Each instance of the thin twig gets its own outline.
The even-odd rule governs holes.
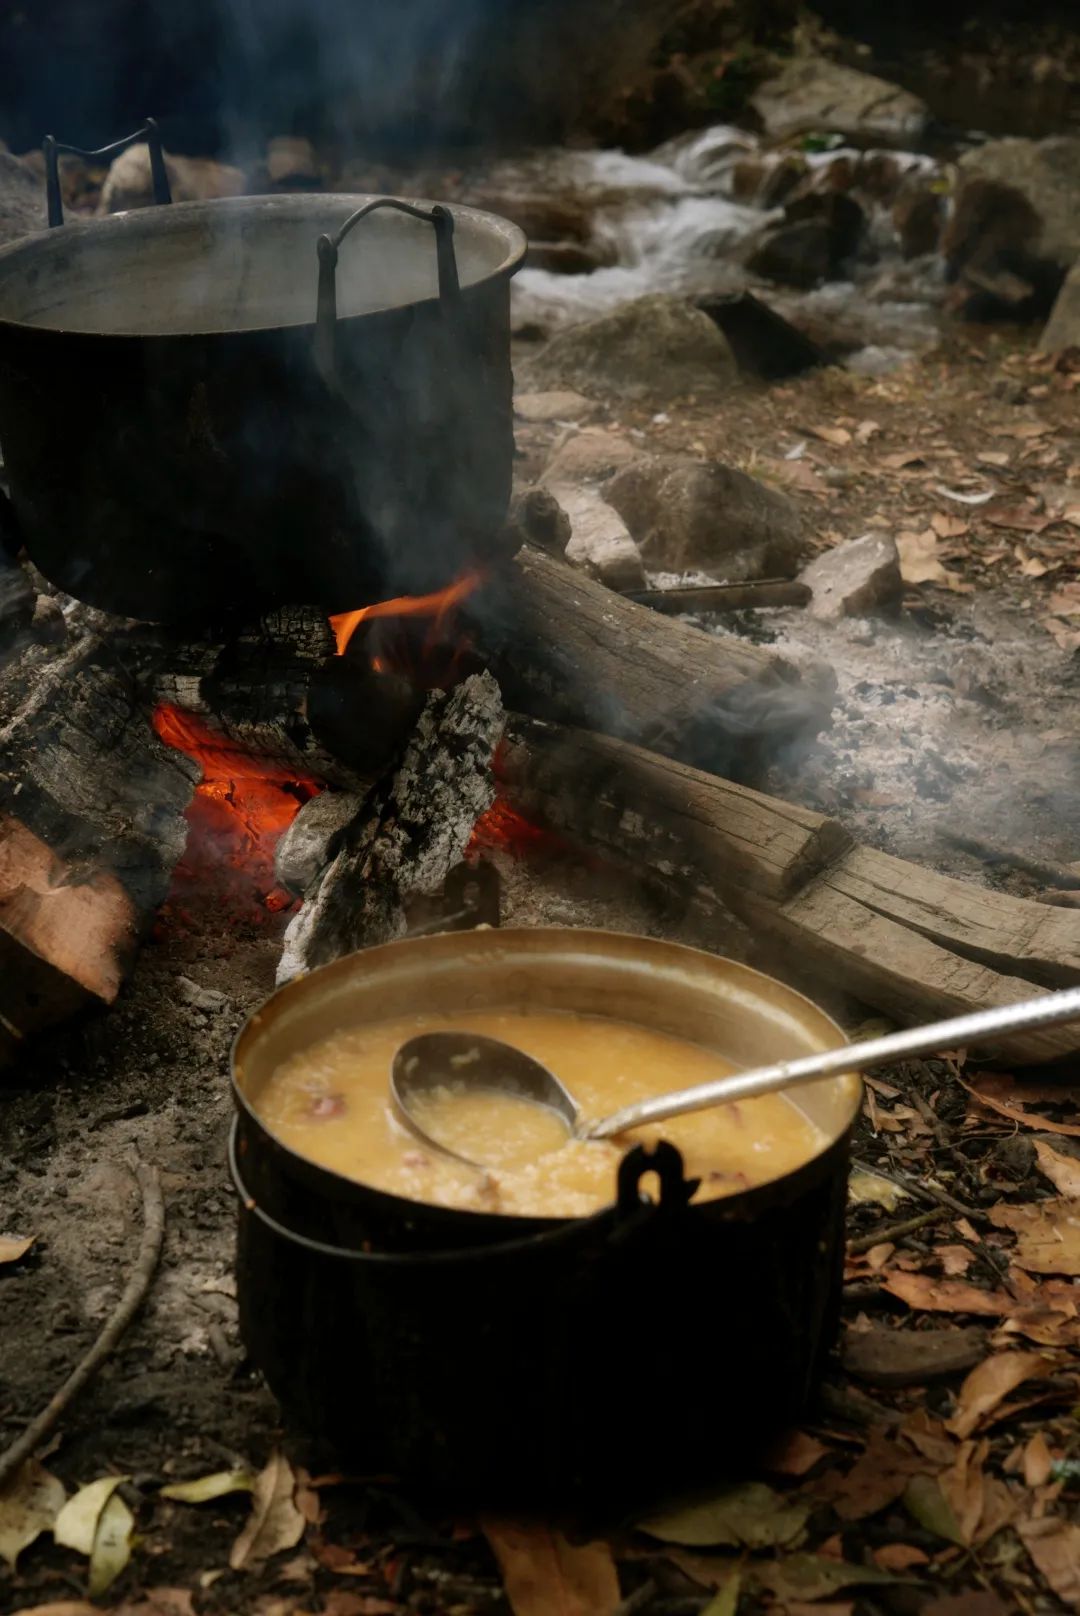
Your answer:
[[[943,1206],[937,1206],[924,1213],[851,1240],[847,1244],[848,1253],[855,1254],[865,1252],[884,1242],[895,1242],[928,1225],[953,1215],[951,1209]]]
[[[1046,886],[1066,891],[1080,889],[1080,872],[1058,863],[1034,858],[1026,853],[1001,846],[971,833],[946,830],[941,833],[947,843],[992,865],[1005,865],[1029,875],[1043,882]]]
[[[881,1177],[903,1189],[918,1200],[944,1206],[976,1223],[981,1222],[985,1226],[990,1222],[985,1213],[958,1200],[931,1180],[915,1180],[896,1168],[886,1170],[873,1164],[853,1159],[852,1164],[857,1170]]]
[[[137,1259],[120,1301],[93,1344],[45,1408],[10,1446],[0,1454],[0,1486],[4,1485],[18,1469],[50,1436],[75,1398],[111,1354],[148,1294],[161,1253],[164,1234],[164,1205],[158,1169],[140,1162],[134,1168],[143,1196],[143,1234]]]

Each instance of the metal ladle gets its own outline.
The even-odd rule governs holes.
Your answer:
[[[998,1034],[1054,1027],[1080,1018],[1080,986],[1007,1006],[957,1017],[723,1077],[718,1080],[639,1101],[596,1121],[583,1120],[577,1103],[561,1082],[542,1063],[502,1040],[466,1032],[428,1032],[407,1041],[395,1052],[389,1086],[394,1107],[402,1121],[429,1147],[474,1167],[484,1165],[439,1143],[419,1125],[411,1108],[414,1100],[441,1086],[452,1085],[543,1105],[564,1120],[570,1139],[603,1139],[676,1116],[787,1089],[798,1084],[848,1072],[859,1072],[902,1058],[920,1056],[984,1041]]]

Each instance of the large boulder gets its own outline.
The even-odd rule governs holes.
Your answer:
[[[529,367],[529,385],[537,390],[569,387],[601,398],[658,407],[691,394],[710,399],[726,393],[737,376],[737,366],[727,341],[709,318],[682,298],[656,293],[624,304],[610,313],[557,334]]]
[[[189,157],[165,154],[165,162],[173,202],[209,200],[242,194],[246,188],[246,178],[241,170],[209,158]],[[99,211],[104,215],[152,205],[154,200],[148,147],[141,142],[120,154],[111,165],[102,190]]]
[[[46,212],[44,186],[21,160],[6,152],[0,152],[0,245],[32,232],[44,229],[46,225]]]
[[[1080,136],[1070,135],[1038,140],[1014,138],[991,141],[963,156],[958,163],[959,175],[953,214],[942,246],[953,271],[977,260],[982,267],[995,255],[1016,251],[1054,264],[1065,273],[1080,256]]]
[[[680,571],[704,569],[725,581],[737,582],[794,573],[805,552],[800,514],[789,497],[722,463],[652,455],[620,471],[604,485],[604,498],[620,513],[650,569]]]
[[[1066,279],[1054,305],[1051,315],[1040,341],[1040,348],[1049,353],[1059,353],[1068,348],[1080,348],[1080,257]]]
[[[919,142],[930,120],[926,104],[916,96],[881,79],[816,56],[795,57],[758,88],[749,100],[770,138],[781,140],[812,131],[838,132],[859,145],[883,145],[910,149]]]

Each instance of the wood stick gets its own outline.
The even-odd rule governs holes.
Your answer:
[[[623,598],[667,615],[687,613],[720,613],[740,610],[788,606],[804,607],[813,596],[809,586],[796,579],[769,579],[748,583],[727,583],[625,592]]]
[[[508,705],[525,713],[636,741],[657,752],[724,775],[749,778],[783,746],[817,733],[827,723],[834,688],[830,672],[822,669],[820,685],[804,683],[798,670],[783,658],[730,636],[715,635],[639,606],[540,551],[527,548],[465,607],[481,652],[488,656]]]
[[[503,789],[513,807],[580,843],[601,846],[617,861],[654,870],[667,882],[716,895],[783,959],[905,1022],[924,1022],[1038,996],[1041,990],[1080,983],[1080,915],[991,891],[858,845],[832,820],[613,739],[518,718],[512,724],[500,764]],[[1025,1064],[1074,1054],[1080,1046],[1080,1028],[1063,1027],[1003,1037],[998,1048],[1006,1057]]]
[[[876,1230],[848,1241],[847,1249],[850,1254],[861,1254],[884,1242],[894,1242],[912,1233],[952,1215],[948,1208],[940,1205],[922,1213],[889,1226],[881,1226]]]
[[[165,1222],[164,1205],[158,1169],[140,1162],[134,1169],[143,1196],[143,1231],[138,1256],[120,1301],[93,1344],[43,1410],[13,1443],[0,1454],[0,1488],[52,1433],[75,1398],[106,1361],[146,1299],[161,1255]]]
[[[1006,848],[986,839],[967,832],[946,830],[941,834],[947,843],[992,865],[1005,865],[1034,877],[1046,886],[1067,891],[1080,890],[1080,872],[1062,864],[1033,857],[1021,851]]]

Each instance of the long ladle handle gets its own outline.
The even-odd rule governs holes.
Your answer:
[[[736,1074],[706,1084],[658,1096],[626,1107],[581,1129],[583,1137],[604,1138],[649,1123],[727,1103],[747,1099],[809,1081],[846,1072],[858,1072],[902,1058],[924,1055],[984,1041],[998,1034],[1053,1027],[1080,1018],[1080,986],[1010,1005],[904,1030],[886,1036]]]

